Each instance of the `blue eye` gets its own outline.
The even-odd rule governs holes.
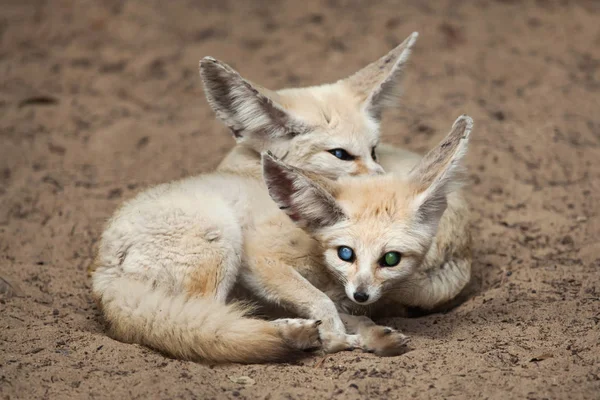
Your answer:
[[[329,150],[327,151],[337,158],[341,160],[347,161],[351,161],[356,159],[356,157],[350,154],[345,150],[340,148]]]
[[[345,246],[340,246],[338,249],[338,257],[342,260],[347,262],[351,262],[354,258],[354,254],[353,250],[349,247]]]

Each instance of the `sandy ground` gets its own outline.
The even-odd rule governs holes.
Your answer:
[[[600,203],[598,196],[600,185],[600,6],[592,1],[484,1],[430,1],[357,0],[247,1],[69,1],[1,0],[0,5],[0,309],[0,395],[4,398],[292,398],[497,398],[596,398],[600,397]],[[383,359],[356,352],[309,358],[297,364],[257,366],[209,366],[173,360],[139,346],[122,344],[105,336],[98,312],[91,299],[86,269],[104,222],[121,202],[146,186],[213,168],[233,143],[225,128],[216,121],[203,96],[196,66],[200,58],[209,54],[232,64],[249,78],[272,88],[335,81],[383,54],[416,29],[421,35],[409,69],[404,105],[385,116],[385,140],[421,152],[438,142],[457,115],[466,112],[477,120],[468,159],[471,178],[470,195],[474,216],[475,247],[473,291],[466,302],[448,314],[386,321],[413,337],[412,350],[401,357]],[[234,383],[239,376],[249,376],[255,384]]]

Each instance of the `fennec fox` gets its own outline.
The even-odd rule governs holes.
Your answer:
[[[376,161],[375,148],[379,141],[379,119],[384,108],[393,104],[399,95],[402,71],[417,36],[415,32],[390,53],[350,77],[329,85],[272,92],[249,82],[228,66],[211,58],[202,59],[200,69],[207,97],[217,116],[229,126],[238,143],[233,153],[237,161],[232,168],[222,167],[220,171],[153,187],[124,204],[110,220],[102,236],[93,266],[93,291],[109,325],[110,333],[119,340],[146,344],[178,357],[207,360],[256,362],[272,360],[288,353],[294,337],[307,334],[305,324],[274,323],[242,318],[243,308],[224,306],[237,277],[242,262],[245,232],[255,224],[258,211],[275,207],[260,176],[260,152],[270,151],[290,165],[330,178],[348,175],[379,174],[384,171]],[[215,332],[224,334],[225,347],[215,343]],[[152,331],[140,328],[154,324]],[[259,335],[246,335],[246,332],[263,332]],[[157,319],[165,319],[165,324],[154,323]]]
[[[400,45],[381,58],[349,77],[332,84],[303,88],[284,89],[274,92],[247,81],[229,67],[213,59],[205,58],[201,64],[201,72],[207,97],[218,118],[228,126],[236,139],[237,143],[216,170],[252,176],[257,179],[261,178],[260,153],[269,151],[287,163],[334,179],[340,176],[381,173],[382,169],[377,162],[376,148],[379,143],[379,127],[383,109],[397,105],[402,92],[401,81],[403,70],[418,35],[415,31]]]

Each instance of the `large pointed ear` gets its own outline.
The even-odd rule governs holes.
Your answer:
[[[358,97],[364,106],[366,111],[370,113],[375,119],[380,119],[382,112],[385,108],[397,105],[402,92],[402,87],[403,69],[407,62],[412,48],[418,37],[418,33],[414,32],[401,44],[392,50],[386,55],[375,61],[348,78],[343,80]]]
[[[211,57],[205,57],[200,62],[200,72],[208,101],[219,119],[225,123],[232,131],[237,140],[247,139],[249,135],[261,135],[263,139],[280,137],[297,132],[298,127],[292,117],[278,102],[278,94],[251,83],[243,78],[233,68]]]
[[[270,196],[281,209],[300,227],[310,231],[314,231],[334,224],[345,218],[344,212],[336,202],[332,193],[335,183],[326,181],[318,182],[316,178],[309,177],[298,169],[290,166],[277,159],[270,153],[264,153],[262,157],[264,179],[267,185]]]
[[[447,198],[448,194],[459,188],[463,182],[463,175],[462,160],[466,152],[470,134],[473,126],[473,121],[469,116],[463,115],[456,120],[450,132],[438,146],[427,153],[419,163],[409,172],[409,183],[415,193],[413,205],[419,220],[431,229],[433,234],[437,228],[440,219],[447,206]]]

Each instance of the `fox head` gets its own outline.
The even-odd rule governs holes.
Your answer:
[[[377,176],[346,177],[333,181],[300,170],[285,164],[270,155],[263,155],[263,174],[272,198],[291,219],[318,241],[323,251],[323,262],[330,271],[344,286],[347,297],[356,303],[366,305],[374,303],[397,284],[407,279],[420,263],[430,247],[437,232],[439,222],[447,206],[447,195],[459,187],[462,181],[461,159],[465,156],[473,119],[462,115],[454,124],[451,131],[443,141],[426,155],[407,175],[397,177],[390,174]]]
[[[379,141],[379,126],[382,112],[385,108],[396,104],[401,92],[403,69],[418,35],[414,33],[385,56],[349,77],[332,84],[311,87],[271,91],[248,81],[227,65],[213,58],[207,57],[200,61],[200,71],[208,101],[219,119],[229,127],[238,143],[253,149],[258,153],[269,151],[290,165],[299,166],[306,170],[332,178],[349,175],[378,174],[384,172],[377,162],[375,149]]]

